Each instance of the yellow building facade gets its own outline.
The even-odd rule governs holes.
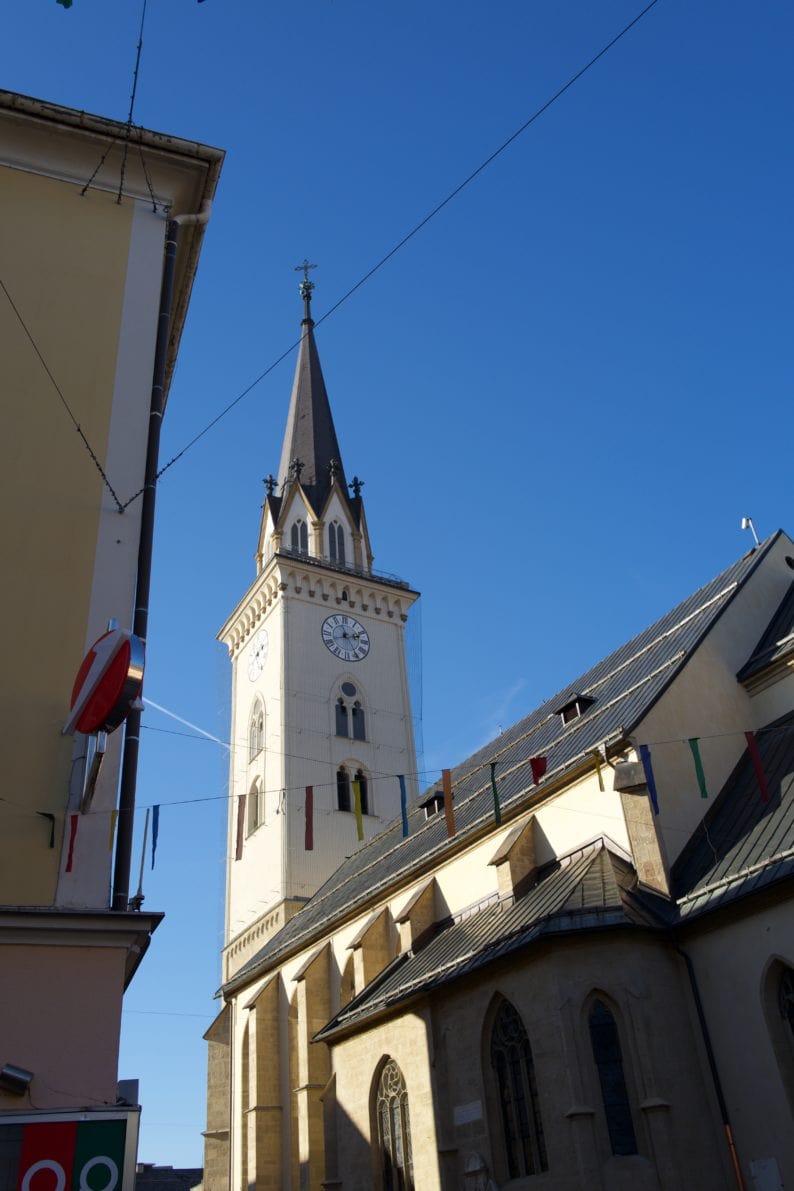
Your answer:
[[[0,343],[5,431],[0,438],[0,465],[6,494],[0,510],[0,548],[4,562],[3,605],[0,826],[0,1064],[11,1063],[34,1076],[23,1098],[0,1088],[0,1110],[115,1103],[121,998],[160,915],[109,911],[109,889],[123,728],[111,734],[90,805],[82,798],[87,738],[63,735],[75,675],[85,653],[112,621],[130,628],[141,524],[141,499],[126,503],[143,484],[166,234],[169,219],[181,224],[167,358],[166,388],[171,376],[223,153],[218,150],[7,92],[0,92]]]

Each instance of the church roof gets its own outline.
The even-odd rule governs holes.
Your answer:
[[[794,876],[794,716],[792,712],[757,732],[756,741],[770,800],[763,801],[749,750],[745,751],[722,790],[674,865],[671,874],[672,891],[678,902],[678,913],[681,920],[715,909],[746,895]]]
[[[314,324],[310,312],[310,289],[305,295],[305,316],[301,324],[303,333],[300,345],[278,475],[280,491],[292,476],[291,469],[292,462],[298,459],[300,467],[298,478],[316,514],[320,515],[331,488],[332,461],[335,461],[336,484],[343,500],[347,500],[347,486],[338,442],[314,335]]]
[[[458,979],[544,937],[597,928],[643,927],[654,921],[643,913],[641,899],[633,899],[625,890],[635,881],[632,867],[613,852],[604,838],[543,868],[533,889],[512,903],[497,901],[446,926],[422,949],[399,957],[317,1035],[321,1039],[402,1001]]]
[[[409,835],[403,839],[399,819],[346,859],[299,913],[233,976],[225,987],[232,991],[287,955],[305,946],[368,902],[376,888],[382,894],[428,873],[449,849],[486,830],[493,821],[493,798],[490,781],[490,764],[495,761],[500,801],[505,820],[532,805],[536,793],[541,800],[548,788],[587,761],[598,745],[626,740],[686,664],[703,639],[779,537],[779,532],[754,549],[650,626],[452,770],[456,835],[448,840],[443,813],[427,818],[420,802],[409,809]],[[594,699],[581,715],[565,723],[558,711],[577,695]],[[547,757],[547,772],[536,791],[528,761],[539,755]]]

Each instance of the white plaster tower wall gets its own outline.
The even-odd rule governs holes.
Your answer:
[[[314,338],[310,309],[311,282],[301,287],[305,306],[301,341],[278,477],[268,476],[256,554],[257,577],[220,632],[232,658],[232,715],[227,849],[226,972],[238,969],[291,914],[318,889],[347,856],[400,815],[399,775],[405,775],[408,799],[417,795],[416,759],[406,662],[404,625],[417,594],[401,581],[375,577],[371,572],[371,552],[359,477],[347,483]],[[360,771],[366,782],[362,840],[358,841],[353,785]],[[312,848],[306,848],[306,789],[313,787]],[[338,797],[337,774],[342,766],[349,782],[349,796]],[[338,699],[345,700],[345,727],[337,717]],[[244,805],[241,844],[237,846],[241,799]],[[256,720],[263,713],[261,740],[256,739]]]

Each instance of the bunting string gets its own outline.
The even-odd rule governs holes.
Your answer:
[[[654,815],[660,815],[660,804],[651,750],[663,746],[685,744],[690,749],[701,799],[710,797],[700,747],[702,740],[721,739],[739,735],[743,736],[762,802],[767,805],[772,799],[758,744],[761,735],[789,732],[794,728],[794,720],[753,731],[737,731],[657,741],[652,744],[631,742],[639,754]],[[88,810],[85,815],[74,813],[67,814],[69,838],[65,873],[74,870],[79,820],[97,814],[108,814],[108,848],[112,850],[119,812],[114,809]],[[246,795],[224,794],[177,800],[166,804],[174,807],[237,799],[237,820],[234,860],[242,859],[245,831]],[[410,833],[406,783],[408,777],[420,779],[439,772],[431,771],[394,775],[373,771],[370,781],[397,780],[399,788],[401,829],[403,839]],[[302,788],[305,806],[293,808],[297,811],[303,810],[306,817],[305,849],[314,850],[315,795],[317,790],[336,788],[335,780]],[[441,782],[444,795],[445,819],[448,839],[456,834],[453,787],[450,769],[441,769]],[[488,784],[469,791],[467,800],[482,794],[489,784],[493,800],[493,817],[496,824],[501,826],[502,810],[496,779],[496,761],[490,761],[487,767],[490,771]],[[49,812],[37,812],[5,796],[0,796],[0,803],[46,819],[50,825],[48,846],[54,849],[56,816]],[[159,837],[161,803],[148,806],[140,805],[140,810],[152,811],[152,848],[151,865],[154,869]],[[530,766],[533,783],[537,786],[548,773],[548,757],[540,754],[522,762]],[[360,782],[353,781],[357,840],[364,842],[362,794]],[[604,745],[599,749],[591,749],[580,756],[592,758],[600,791],[605,789],[603,771]],[[174,732],[168,734],[202,740],[208,739],[224,747],[234,748],[228,743],[198,729],[201,734]],[[284,800],[289,790],[264,792],[279,793],[281,801],[276,814],[285,811]],[[332,808],[320,810],[323,815],[334,814]],[[690,834],[689,830],[672,828]],[[570,757],[565,763],[566,768],[571,762]],[[155,731],[168,731],[151,727]]]

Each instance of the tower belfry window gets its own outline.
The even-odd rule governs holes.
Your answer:
[[[299,518],[293,524],[291,530],[291,549],[300,553],[308,553],[308,528],[306,522]]]
[[[344,564],[346,560],[345,549],[345,539],[343,527],[338,522],[334,521],[329,524],[328,531],[329,555],[330,560]]]
[[[364,741],[366,739],[365,724],[365,713],[362,705],[358,700],[353,704],[352,711],[352,733],[353,739]]]
[[[337,701],[335,707],[335,735],[342,737],[349,737],[348,716],[347,706],[341,696]]]
[[[249,761],[253,760],[262,750],[264,746],[264,711],[261,704],[257,704],[254,709],[249,727]]]
[[[349,812],[351,809],[351,789],[349,773],[345,767],[341,766],[337,772],[337,810]]]

